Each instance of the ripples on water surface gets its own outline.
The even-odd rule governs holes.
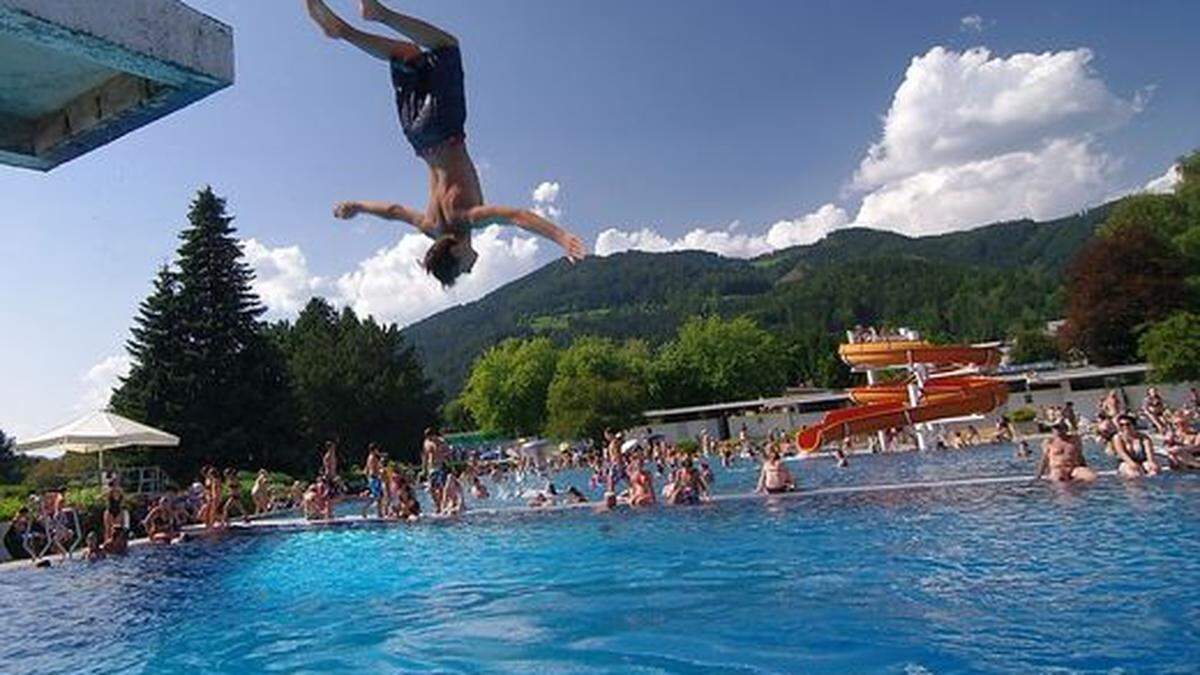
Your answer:
[[[1200,476],[1170,476],[1131,485],[1109,478],[1083,489],[1031,484],[834,495],[772,501],[732,501],[695,508],[597,515],[586,511],[478,516],[456,523],[226,537],[216,542],[138,550],[124,560],[0,574],[5,619],[0,627],[0,667],[7,672],[202,672],[443,670],[540,672],[985,671],[1107,670],[1196,672],[1200,657],[1200,536]],[[1028,473],[1032,460],[1014,460],[1007,449],[965,453],[857,458],[842,472],[823,459],[804,462],[795,470],[807,487]],[[755,479],[749,464],[717,478],[725,491],[741,491]]]

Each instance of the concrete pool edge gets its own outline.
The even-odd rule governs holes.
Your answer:
[[[245,523],[231,523],[228,528],[206,532],[202,525],[191,525],[184,528],[187,539],[175,545],[187,545],[218,536],[305,532],[338,529],[409,527],[441,523],[469,521],[476,518],[503,515],[533,515],[597,509],[597,501],[577,504],[563,504],[539,508],[525,507],[475,509],[456,516],[430,515],[413,522],[373,517],[349,516],[332,520],[280,519],[262,519]],[[935,481],[925,481],[817,488],[777,494],[742,493],[716,496],[696,506],[656,506],[655,509],[690,509],[712,504],[751,501],[791,501],[816,497],[994,486],[1049,484],[1043,480],[1027,475],[987,476]],[[35,561],[27,559],[0,563],[0,572],[36,568]],[[142,537],[129,542],[130,549],[158,545]],[[51,568],[61,566],[65,563],[85,563],[80,554],[65,561],[51,560]],[[1097,472],[1101,479],[1118,478],[1117,470]],[[623,505],[612,512],[638,510]]]

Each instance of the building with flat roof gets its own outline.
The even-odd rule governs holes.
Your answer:
[[[233,28],[174,0],[0,0],[0,164],[46,171],[97,148],[222,89],[234,81]]]
[[[852,405],[848,392],[840,390],[821,390],[784,396],[679,408],[646,411],[643,415],[647,426],[673,440],[695,438],[704,430],[713,439],[726,439],[737,436],[744,425],[750,436],[762,437],[774,431],[791,433],[802,426],[815,423],[828,411]],[[1115,389],[1125,396],[1131,404],[1140,403],[1145,394],[1150,367],[1146,364],[1128,364],[1106,367],[1054,367],[1035,370],[1020,366],[1004,369],[992,376],[1006,383],[1010,396],[1005,406],[992,413],[992,417],[1021,408],[1030,407],[1036,410],[1046,406],[1060,406],[1069,401],[1083,414],[1089,414],[1106,391]],[[1169,402],[1183,402],[1192,383],[1159,386]]]

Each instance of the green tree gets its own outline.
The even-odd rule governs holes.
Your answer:
[[[644,343],[633,341],[620,345],[610,340],[594,337],[580,337],[560,357],[549,390],[546,432],[549,436],[562,439],[601,438],[604,428],[623,429],[637,424],[648,403],[647,377],[650,366],[650,352]]]
[[[1009,361],[1014,364],[1026,364],[1057,360],[1060,356],[1058,345],[1055,339],[1042,330],[1036,329],[1023,329],[1016,332],[1012,338],[1013,346],[1009,354]]]
[[[278,324],[271,330],[285,355],[297,408],[300,442],[287,463],[297,470],[312,468],[317,462],[317,448],[326,440],[337,440],[346,460],[356,463],[365,457],[367,443],[378,442],[394,457],[408,462],[418,459],[423,430],[436,422],[439,397],[432,391],[415,352],[394,325],[381,326],[371,318],[361,320],[349,307],[338,313],[327,301],[313,298],[292,324]]]
[[[439,416],[443,430],[458,432],[474,431],[478,426],[469,410],[463,403],[461,399],[454,399],[446,402],[442,407]]]
[[[818,329],[797,329],[785,335],[781,340],[787,362],[788,375],[787,380],[789,384],[825,388],[836,388],[850,386],[854,381],[849,368],[840,359],[837,351],[842,340],[835,334]]]
[[[1184,262],[1178,252],[1148,225],[1128,224],[1090,241],[1073,260],[1066,275],[1067,321],[1063,335],[1066,346],[1080,349],[1094,362],[1105,365],[1127,362],[1137,355],[1136,332],[1140,327],[1163,318],[1186,305],[1187,295],[1183,281]]]
[[[16,482],[19,478],[19,460],[15,453],[16,439],[7,435],[3,430],[0,430],[0,483],[9,483]]]
[[[519,436],[537,434],[546,423],[548,391],[560,356],[559,351],[548,338],[535,338],[526,340],[509,339],[488,350],[475,361],[460,400],[483,431]]]
[[[1182,179],[1171,194],[1158,195],[1142,194],[1124,198],[1115,206],[1102,231],[1106,235],[1110,235],[1124,227],[1134,226],[1149,228],[1174,248],[1184,258],[1187,283],[1191,288],[1194,300],[1200,296],[1200,150],[1179,160],[1177,166]]]
[[[1168,318],[1149,327],[1139,338],[1139,354],[1153,366],[1152,377],[1157,382],[1180,382],[1200,380],[1200,314],[1183,311],[1173,314]]]
[[[653,394],[655,403],[668,406],[684,406],[745,399],[780,393],[788,383],[788,360],[778,340],[745,317],[728,320],[713,316],[705,318],[694,317],[682,325],[675,340],[663,346],[654,362]]]
[[[186,415],[190,401],[189,380],[186,370],[187,345],[180,311],[178,275],[165,265],[159,269],[151,295],[141,303],[126,348],[133,361],[133,368],[113,394],[109,406],[118,413],[130,418],[149,421],[165,429],[178,430],[187,426]]]
[[[247,265],[223,200],[205,187],[191,204],[173,272],[160,271],[153,295],[142,305],[128,348],[135,364],[115,397],[116,410],[181,436],[181,450],[163,454],[164,462],[186,471],[206,462],[245,466],[272,463],[271,451],[292,441],[290,386],[280,353],[266,338],[260,319],[265,310],[252,290],[253,273]]]

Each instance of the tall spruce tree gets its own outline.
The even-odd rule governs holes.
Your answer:
[[[14,482],[18,476],[18,459],[15,453],[15,438],[9,436],[2,430],[0,430],[0,483]]]
[[[178,275],[164,264],[155,279],[153,292],[141,304],[126,348],[133,362],[130,372],[112,396],[109,407],[118,413],[134,419],[146,420],[171,430],[183,430],[187,423],[185,412],[189,403],[188,380],[184,369],[186,348],[180,313]]]
[[[223,200],[207,187],[199,192],[188,213],[189,225],[182,233],[175,271],[161,271],[153,293],[142,306],[128,348],[135,364],[113,401],[115,409],[181,436],[181,451],[163,457],[170,464],[186,472],[205,462],[246,466],[271,464],[273,451],[292,443],[290,385],[283,360],[259,320],[265,309],[252,289],[253,273],[245,262]]]

